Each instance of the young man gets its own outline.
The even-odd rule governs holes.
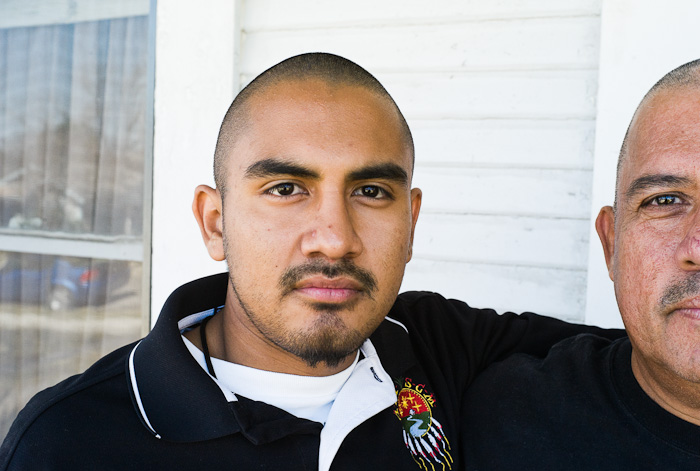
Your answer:
[[[460,400],[467,387],[483,368],[517,350],[542,355],[551,344],[586,328],[528,314],[520,316],[477,310],[431,293],[409,293],[397,297],[406,263],[410,260],[413,234],[421,203],[421,190],[411,188],[414,155],[410,130],[394,101],[374,77],[352,62],[330,54],[307,54],[290,58],[260,75],[237,96],[223,121],[215,155],[216,189],[201,185],[195,192],[193,209],[210,256],[228,263],[229,273],[191,282],[177,290],[168,300],[153,331],[143,341],[112,353],[83,374],[39,395],[21,412],[0,451],[1,469],[43,467],[59,469],[357,469],[458,469],[462,445]]]

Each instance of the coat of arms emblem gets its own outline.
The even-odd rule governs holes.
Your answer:
[[[404,441],[412,456],[421,469],[429,471],[452,469],[453,460],[450,454],[450,446],[442,426],[432,415],[432,409],[435,405],[436,401],[432,394],[427,393],[423,384],[414,384],[410,378],[406,378],[401,386],[397,388],[397,401],[395,411],[396,416],[401,420]]]

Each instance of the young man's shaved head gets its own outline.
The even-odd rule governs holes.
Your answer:
[[[227,262],[229,278],[224,310],[210,324],[216,340],[211,345],[212,356],[259,369],[299,375],[328,376],[349,367],[366,339],[381,324],[395,302],[412,249],[415,225],[419,214],[422,192],[411,186],[413,147],[409,128],[392,98],[375,78],[355,63],[334,55],[314,53],[289,58],[258,76],[235,98],[222,124],[215,157],[216,189],[201,184],[196,190],[192,208],[211,258]]]
[[[619,187],[621,170],[628,156],[629,144],[630,136],[635,126],[636,119],[642,108],[661,92],[670,91],[686,87],[700,89],[700,58],[682,65],[671,71],[661,78],[647,93],[641,101],[636,110],[626,132],[620,151],[617,167],[617,179],[615,201],[613,208],[616,208],[619,197],[618,193]]]
[[[405,144],[413,160],[414,148],[411,132],[400,110],[390,95],[377,79],[367,71],[350,60],[329,53],[306,53],[289,58],[269,68],[254,79],[235,97],[223,120],[217,141],[214,159],[214,173],[216,185],[223,197],[225,190],[227,161],[239,135],[244,132],[249,124],[248,101],[254,96],[279,83],[290,81],[300,81],[312,79],[323,81],[332,86],[354,86],[364,88],[389,101],[397,113]]]

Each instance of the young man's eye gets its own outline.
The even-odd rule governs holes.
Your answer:
[[[390,197],[387,191],[380,187],[375,185],[365,185],[358,188],[353,194],[357,196],[364,196],[362,197],[377,199]]]
[[[267,190],[267,193],[276,196],[291,196],[302,192],[301,188],[297,185],[293,183],[285,182],[276,185]]]

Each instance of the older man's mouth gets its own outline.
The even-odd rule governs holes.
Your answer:
[[[700,298],[694,298],[694,299],[682,302],[674,306],[670,314],[674,314],[678,316],[682,316],[685,318],[696,321],[700,321]]]

